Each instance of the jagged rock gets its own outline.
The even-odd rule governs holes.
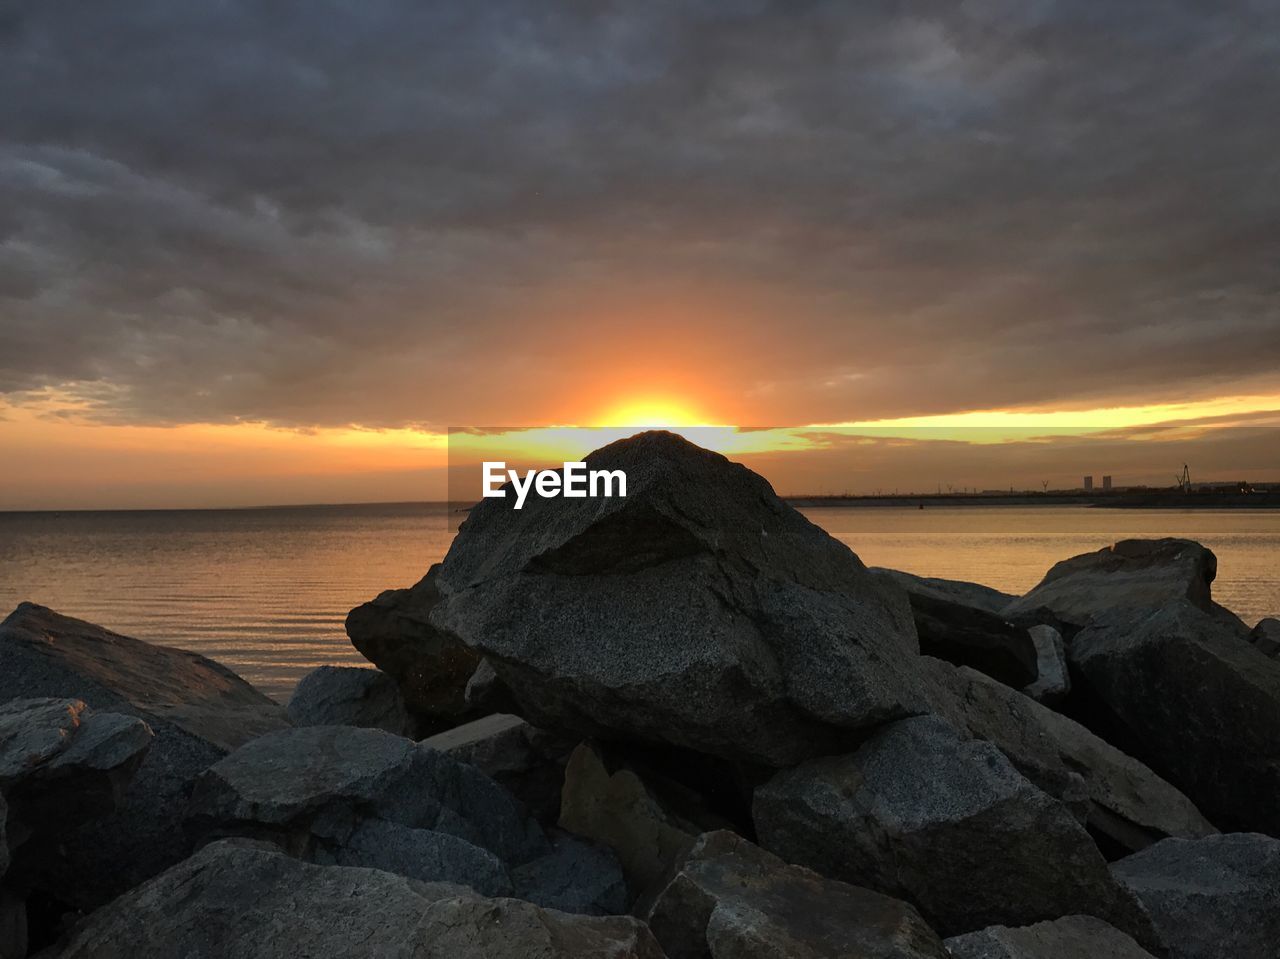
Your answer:
[[[1275,956],[1280,939],[1280,841],[1260,834],[1226,834],[1192,841],[1168,839],[1112,865],[1113,875],[1143,903],[1171,959],[1249,959]]]
[[[1073,810],[1081,821],[1124,851],[1136,851],[1165,837],[1198,838],[1216,832],[1188,797],[1137,760],[1115,748],[1078,723],[973,670],[954,667],[936,660],[925,660],[937,686],[948,694],[937,701],[938,711],[959,728],[998,747],[1025,777]]]
[[[380,730],[325,726],[284,730],[256,739],[219,761],[197,780],[186,817],[189,829],[200,839],[234,836],[268,839],[303,859],[401,871],[415,878],[462,882],[482,891],[505,892],[511,888],[503,869],[508,865],[522,863],[551,851],[544,834],[515,799],[478,770],[434,750]]]
[[[346,619],[346,631],[354,647],[367,659],[397,681],[409,712],[422,717],[457,717],[469,712],[464,690],[479,664],[479,656],[455,638],[438,630],[430,621],[430,614],[439,599],[436,581],[440,567],[437,563],[411,588],[386,590],[373,600],[351,610]]]
[[[1233,625],[1184,601],[1153,611],[1126,611],[1075,636],[1068,655],[1082,685],[1105,704],[1121,728],[1133,753],[1186,792],[1209,818],[1221,827],[1253,829],[1280,835],[1280,721],[1280,664],[1240,639]]]
[[[699,837],[648,913],[649,926],[670,959],[770,959],[783,956],[807,959],[872,956],[887,959],[945,959],[946,953],[940,940],[911,905],[872,891],[825,878],[805,868],[790,865],[729,831],[715,831]]]
[[[1078,915],[1018,928],[996,926],[946,940],[945,944],[953,959],[1153,959],[1152,954],[1137,944],[1134,939],[1104,921],[1091,916]]]
[[[720,826],[707,812],[683,807],[690,818],[681,815],[634,770],[626,767],[610,770],[598,751],[584,742],[572,753],[566,770],[560,824],[566,830],[610,847],[617,855],[633,897],[647,904],[706,826]]]
[[[547,908],[588,915],[613,915],[626,913],[630,902],[626,883],[617,858],[613,852],[562,832],[552,834],[553,852],[511,870],[511,877],[517,897]]]
[[[966,739],[949,724],[932,715],[899,721],[874,734],[852,755],[816,759],[778,774],[755,793],[755,821],[762,846],[789,861],[808,866],[830,876],[912,902],[939,933],[954,935],[996,924],[1025,924],[1076,912],[1103,916],[1129,932],[1149,936],[1137,907],[1116,885],[1092,840],[1067,809],[1024,778],[992,744]]]
[[[891,580],[910,594],[914,594],[965,606],[990,613],[1000,615],[1006,606],[1018,598],[981,584],[931,577],[926,577],[882,567],[872,567],[870,572]]]
[[[1061,633],[1053,626],[1041,624],[1031,627],[1028,631],[1037,652],[1037,679],[1022,689],[1023,693],[1036,701],[1046,704],[1056,704],[1065,699],[1071,688],[1065,646]]]
[[[295,726],[342,725],[381,729],[398,735],[411,736],[413,729],[403,698],[395,681],[380,670],[355,667],[322,666],[306,674],[299,682],[287,706],[288,717]]]
[[[459,726],[423,740],[422,744],[445,753],[461,762],[475,766],[512,792],[539,821],[554,821],[558,818],[565,765],[575,743],[532,726],[517,716],[496,713]]]
[[[1255,626],[1250,635],[1250,639],[1255,649],[1271,658],[1276,658],[1280,652],[1280,619],[1270,618],[1264,618]]]
[[[459,887],[424,883],[374,869],[312,865],[251,844],[226,841],[209,845],[194,856],[92,914],[72,933],[60,954],[61,959],[231,959],[313,959],[317,957],[453,959],[662,959],[662,952],[643,923],[629,917],[598,918],[566,915],[513,899],[485,899]]]
[[[970,666],[1014,688],[1021,688],[1037,680],[1039,655],[1037,647],[1027,628],[1010,623],[1000,616],[981,609],[915,592],[908,592],[919,640],[921,653],[959,665]]]
[[[1157,608],[1183,600],[1243,629],[1237,618],[1211,600],[1211,584],[1216,576],[1217,562],[1214,552],[1191,540],[1167,538],[1151,540],[1125,540],[1092,553],[1080,555],[1057,563],[1030,592],[1006,606],[1002,614],[1010,619],[1047,613],[1077,627],[1087,625],[1114,610]]]
[[[470,511],[436,577],[440,596],[430,621],[483,654],[520,703],[520,714],[542,728],[602,738],[663,742],[733,759],[783,766],[832,746],[838,731],[863,729],[924,710],[914,656],[918,648],[906,596],[875,579],[851,552],[778,498],[763,477],[669,433],[650,432],[614,443],[586,457],[589,469],[625,471],[627,497],[583,499],[531,497],[518,512],[512,498],[486,498]]]
[[[79,910],[93,908],[184,857],[189,850],[180,827],[181,811],[193,778],[233,747],[263,732],[287,724],[281,708],[226,668],[194,653],[135,640],[33,604],[23,603],[0,624],[0,701],[22,697],[78,698],[98,712],[119,713],[143,719],[156,735],[116,812],[60,834],[57,845],[42,852],[38,872],[33,858],[29,882]]]

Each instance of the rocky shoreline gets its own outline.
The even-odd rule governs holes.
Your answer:
[[[596,451],[589,466],[627,471],[627,499],[483,502],[470,512],[446,558],[413,587],[388,590],[349,614],[349,638],[375,668],[324,667],[303,678],[285,709],[204,656],[141,642],[24,602],[0,624],[0,957],[200,957],[896,957],[900,959],[1275,959],[1280,921],[1280,622],[1245,623],[1213,601],[1214,553],[1189,540],[1129,541],[1060,562],[1026,595],[872,568],[781,500],[759,475],[668,433],[646,433]]]

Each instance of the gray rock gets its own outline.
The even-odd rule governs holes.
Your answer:
[[[1153,959],[1152,954],[1137,944],[1132,938],[1104,921],[1091,916],[1078,915],[1018,928],[996,926],[949,939],[945,943],[953,959]]]
[[[412,735],[412,725],[398,686],[392,678],[379,670],[355,667],[322,666],[306,674],[299,682],[287,706],[288,717],[294,726],[343,725],[380,729],[402,736]]]
[[[911,901],[937,931],[950,936],[996,924],[1020,925],[1077,912],[1102,916],[1129,932],[1150,937],[1135,903],[1118,888],[1088,834],[1064,806],[1026,780],[993,745],[964,738],[952,725],[932,716],[899,721],[874,734],[857,752],[847,756],[818,759],[777,774],[756,792],[754,815],[761,845],[787,860],[813,868],[829,876]]]
[[[970,666],[1014,688],[1020,688],[1037,680],[1039,655],[1037,647],[1027,628],[1010,623],[1000,616],[984,610],[945,600],[926,594],[908,592],[922,653],[959,665]]]
[[[729,831],[701,835],[648,914],[649,926],[670,959],[771,959],[777,957],[811,959],[871,956],[887,959],[945,959],[946,953],[940,940],[911,905],[872,891],[822,877],[807,869],[790,865]]]
[[[513,892],[511,877],[502,861],[493,853],[457,836],[431,829],[415,828],[375,818],[361,819],[348,838],[330,854],[318,850],[317,860],[328,864],[330,860],[338,865],[374,868],[424,881],[453,883],[469,887],[485,896],[510,896]]]
[[[503,864],[524,863],[551,850],[543,832],[513,797],[478,770],[434,750],[380,730],[332,726],[282,730],[250,742],[212,766],[197,781],[186,816],[189,829],[200,839],[234,836],[269,839],[289,851],[309,860],[396,868],[397,862],[386,849],[396,841],[387,823],[452,836],[489,853]],[[414,833],[414,849],[405,851],[404,868],[423,879],[431,862],[450,867],[432,878],[465,880],[485,889],[495,889],[491,857],[463,853],[456,844]]]
[[[565,915],[513,899],[484,899],[469,891],[442,884],[428,884],[374,869],[313,865],[252,845],[226,841],[209,845],[194,856],[94,913],[73,932],[59,954],[62,959],[231,959],[315,959],[319,957],[447,959],[587,959],[662,959],[661,951],[643,923],[629,917],[600,918]]]
[[[1210,819],[1222,828],[1253,829],[1280,835],[1280,726],[1280,664],[1240,639],[1233,625],[1184,601],[1153,611],[1126,611],[1075,636],[1068,655],[1083,685],[1106,706],[1127,735],[1127,745],[1135,755],[1184,791]]]
[[[973,736],[996,745],[1025,777],[1073,810],[1077,818],[1124,850],[1137,851],[1165,837],[1196,838],[1217,832],[1188,797],[1149,768],[1095,735],[1082,725],[973,670],[956,668],[933,659],[926,662],[944,696],[936,701],[940,713]]]
[[[1115,610],[1157,608],[1183,600],[1244,630],[1238,619],[1212,601],[1210,589],[1218,568],[1215,553],[1192,540],[1166,538],[1153,540],[1125,540],[1095,552],[1079,555],[1056,564],[1035,588],[1003,609],[1003,615],[1012,618],[1036,616],[1046,611],[1062,621],[1077,626],[1087,625]]]
[[[422,745],[444,752],[453,758],[478,768],[510,791],[541,821],[554,821],[558,818],[565,765],[575,742],[538,729],[516,716],[508,714],[494,714],[467,723],[423,740]]]
[[[1065,646],[1060,632],[1052,626],[1042,624],[1031,627],[1028,631],[1037,653],[1037,680],[1021,689],[1023,693],[1038,702],[1048,705],[1060,703],[1067,697],[1071,688]]]
[[[1143,903],[1171,959],[1265,959],[1276,955],[1280,937],[1280,841],[1260,834],[1226,834],[1193,841],[1168,839],[1112,865],[1113,875]]]
[[[723,757],[783,766],[831,747],[838,731],[863,729],[925,709],[916,667],[914,627],[905,595],[873,577],[851,552],[778,498],[763,477],[672,434],[648,432],[610,445],[586,457],[589,468],[625,471],[627,497],[530,499],[516,512],[512,498],[486,498],[469,512],[436,578],[440,596],[430,621],[483,654],[520,703],[520,714],[542,728],[578,735],[667,743]]]
[[[553,852],[513,869],[511,874],[516,896],[541,906],[566,912],[590,915],[615,915],[625,913],[630,903],[627,886],[616,855],[611,851],[561,832],[552,834]]]
[[[437,629],[430,621],[430,614],[439,599],[436,580],[440,566],[436,563],[414,587],[384,591],[373,600],[351,610],[346,620],[346,631],[353,645],[367,659],[397,682],[408,710],[418,717],[459,717],[469,712],[464,690],[479,664],[479,656],[455,638]]]
[[[1276,658],[1280,653],[1280,619],[1270,618],[1264,618],[1257,623],[1250,635],[1250,641],[1258,651],[1272,658]]]
[[[509,714],[520,708],[514,696],[498,676],[492,665],[486,660],[482,659],[466,685],[464,693],[464,700],[469,711],[477,715],[500,714]]]
[[[981,584],[923,576],[881,567],[872,567],[871,572],[890,579],[910,594],[920,595],[943,601],[962,605],[997,615],[1002,614],[1005,607],[1018,598]]]
[[[0,624],[0,701],[22,697],[77,698],[99,712],[111,712],[141,718],[156,735],[116,812],[64,833],[56,847],[46,850],[37,875],[32,862],[31,883],[77,909],[91,909],[186,856],[190,850],[180,827],[181,812],[193,778],[233,747],[261,733],[287,724],[282,709],[226,668],[195,653],[138,641],[25,602]]]

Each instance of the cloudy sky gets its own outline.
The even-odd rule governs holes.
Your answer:
[[[299,485],[299,496],[400,497],[448,425],[582,423],[664,412],[698,422],[761,424],[852,423],[982,411],[1154,410],[1131,421],[1280,410],[1280,8],[1273,2],[954,0],[940,3],[696,2],[236,2],[13,0],[0,6],[0,444],[14,464],[0,480],[0,505],[241,501],[259,480],[342,473],[340,490]]]

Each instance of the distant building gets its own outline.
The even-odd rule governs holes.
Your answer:
[[[1112,490],[1112,475],[1104,475],[1102,478],[1102,490]]]
[[[1083,488],[1086,492],[1094,490],[1094,480],[1092,475],[1087,475],[1083,477]]]

